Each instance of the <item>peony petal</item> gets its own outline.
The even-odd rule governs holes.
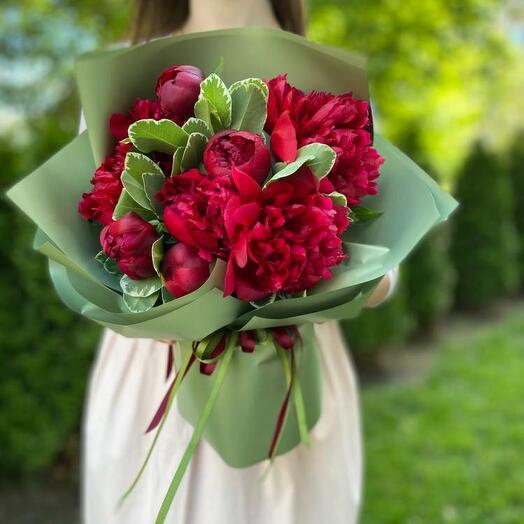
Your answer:
[[[109,125],[111,133],[115,139],[119,141],[125,139],[128,135],[128,129],[132,122],[131,118],[124,114],[116,113],[111,115]]]
[[[296,131],[292,121],[289,115],[289,111],[284,111],[277,120],[270,139],[271,149],[274,155],[280,160],[284,162],[291,162],[295,160],[297,155],[297,140]]]
[[[262,194],[262,190],[259,184],[250,176],[245,173],[241,170],[233,166],[232,171],[232,177],[233,181],[239,192],[241,198],[243,202],[247,201],[260,200]]]
[[[232,260],[230,259],[227,264],[224,282],[224,297],[230,296],[234,292],[235,284],[235,279],[234,264]]]
[[[240,225],[246,228],[252,228],[257,221],[261,211],[261,205],[257,202],[251,202],[240,206],[236,209],[232,218],[233,218],[235,225]]]
[[[235,245],[232,252],[234,256],[235,261],[240,268],[242,268],[246,266],[248,258],[247,251],[247,238],[245,234],[240,236]]]
[[[175,237],[179,241],[192,246],[198,247],[194,239],[184,221],[180,219],[176,211],[170,207],[166,206],[163,214],[164,224],[169,233]]]

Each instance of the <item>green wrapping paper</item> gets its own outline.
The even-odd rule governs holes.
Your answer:
[[[285,377],[273,342],[269,340],[267,344],[258,344],[253,353],[235,352],[216,404],[207,422],[204,437],[217,451],[226,463],[237,468],[246,467],[267,458],[276,420],[287,389]],[[312,428],[320,416],[321,400],[321,381],[319,355],[312,324],[306,324],[300,327],[302,342],[296,349],[298,357],[297,369],[306,408],[307,426]],[[177,402],[180,413],[194,426],[208,399],[212,383],[209,377],[200,373],[197,367],[193,367],[187,376],[177,396]],[[291,408],[280,439],[277,452],[281,454],[293,449],[300,441],[296,415]],[[178,355],[178,365],[191,349],[187,344],[181,344],[181,351]]]
[[[181,362],[191,347],[190,341],[200,340],[226,327],[230,332],[298,325],[304,344],[296,348],[297,370],[303,398],[306,429],[311,429],[320,416],[321,392],[320,365],[312,323],[355,317],[363,307],[380,278],[401,262],[430,229],[447,218],[458,204],[415,164],[379,134],[375,134],[375,146],[385,160],[378,183],[379,196],[364,199],[363,204],[383,214],[373,222],[351,225],[344,238],[350,253],[349,260],[334,269],[332,279],[320,283],[304,297],[282,300],[258,308],[232,297],[224,298],[221,290],[224,272],[223,263],[217,262],[207,282],[195,292],[142,313],[130,313],[125,309],[116,281],[94,258],[99,249],[99,229],[83,221],[76,211],[81,192],[88,191],[91,174],[113,145],[107,124],[111,113],[127,111],[137,97],[152,97],[155,80],[162,70],[174,64],[192,64],[210,74],[223,59],[223,70],[220,75],[227,84],[249,77],[268,78],[287,72],[290,82],[305,91],[320,90],[338,93],[352,91],[356,97],[368,98],[367,80],[364,61],[359,57],[343,51],[312,43],[303,38],[279,30],[256,28],[244,28],[163,38],[136,47],[91,53],[79,59],[77,66],[77,82],[88,131],[81,134],[43,165],[9,191],[8,197],[39,226],[33,247],[48,257],[53,284],[64,303],[74,311],[125,336],[178,340],[177,361]],[[254,353],[227,352],[228,369],[202,435],[229,464],[236,467],[248,466],[266,458],[276,418],[286,392],[286,377],[276,349],[270,344],[257,346]],[[200,374],[195,365],[188,374],[177,395],[180,413],[195,427],[199,426],[199,418],[214,387],[213,377]],[[297,445],[301,437],[295,414],[291,409],[275,454],[284,453]]]

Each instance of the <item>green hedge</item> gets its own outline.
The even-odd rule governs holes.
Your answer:
[[[3,303],[0,322],[0,477],[19,475],[40,470],[52,463],[63,449],[70,435],[79,426],[85,386],[99,331],[96,327],[83,321],[68,310],[60,303],[49,281],[45,259],[30,249],[35,226],[5,202],[0,212],[2,239],[0,283]],[[38,139],[30,151],[18,151],[6,142],[0,143],[0,176],[2,193],[29,168],[38,164],[67,141],[71,133],[52,125],[45,125],[35,122]]]
[[[436,230],[432,231],[417,247],[406,262],[406,279],[408,308],[414,319],[417,331],[427,335],[431,334],[435,331],[439,320],[449,311],[452,301],[454,274],[449,257],[448,248],[449,230],[444,226],[439,226]]]
[[[514,217],[517,230],[520,239],[524,239],[524,130],[515,139],[512,147],[509,152],[509,160],[508,165],[513,189],[513,193],[515,200],[515,210]],[[520,288],[524,290],[524,249],[521,249],[519,259],[520,281]]]
[[[340,322],[343,332],[351,350],[358,360],[372,360],[375,352],[385,346],[402,343],[413,329],[413,320],[408,312],[407,303],[406,271],[402,267],[399,284],[396,294],[384,304],[376,308],[366,308],[357,318]]]
[[[451,254],[458,278],[455,295],[457,307],[475,309],[485,307],[496,298],[507,295],[515,291],[518,285],[518,263],[519,241],[514,224],[514,204],[513,193],[508,173],[500,159],[479,143],[474,147],[461,172],[458,181],[456,195],[461,205],[453,220]]]
[[[440,318],[449,311],[452,301],[454,273],[448,251],[449,243],[449,231],[445,225],[440,225],[425,237],[407,259],[406,264],[406,280],[408,308],[415,321],[417,331],[427,335],[432,334],[436,327]],[[439,177],[423,152],[425,148],[420,144],[421,134],[420,130],[415,127],[409,131],[402,141],[401,148],[431,176],[439,182]]]

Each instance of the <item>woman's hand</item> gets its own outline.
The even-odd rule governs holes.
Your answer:
[[[366,303],[366,307],[374,308],[381,304],[391,296],[395,290],[397,284],[398,278],[398,267],[397,267],[390,271],[382,278],[377,286]]]

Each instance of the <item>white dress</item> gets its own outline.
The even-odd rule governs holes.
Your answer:
[[[226,465],[214,449],[205,441],[200,442],[178,491],[167,520],[171,524],[320,524],[356,524],[361,500],[362,456],[358,398],[355,376],[336,321],[314,326],[321,353],[323,381],[323,396],[321,417],[311,432],[311,446],[300,445],[286,454],[277,457],[266,475],[266,462],[238,470]],[[192,428],[175,409],[171,411],[150,462],[135,490],[120,509],[116,509],[117,502],[136,474],[151,443],[152,434],[143,434],[166,389],[166,344],[146,339],[129,339],[107,330],[103,338],[89,384],[83,439],[83,512],[85,524],[153,524],[165,493],[192,433]]]

